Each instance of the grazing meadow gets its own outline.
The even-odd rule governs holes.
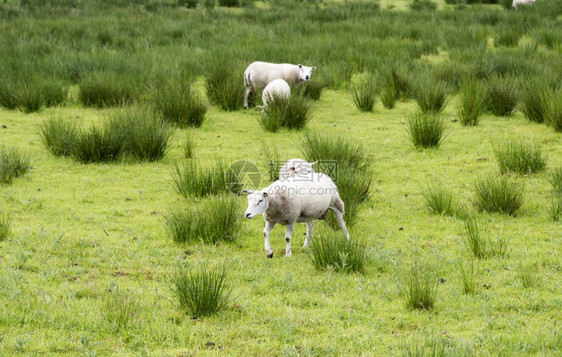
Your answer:
[[[511,1],[425,0],[372,1],[334,0],[134,0],[8,0],[0,3],[0,312],[0,354],[162,356],[212,355],[263,356],[377,356],[562,355],[562,31],[562,1],[542,0],[512,10]],[[263,238],[264,218],[244,219],[247,202],[241,188],[265,188],[276,178],[275,165],[296,157],[319,162],[314,169],[331,175],[345,204],[351,242],[344,240],[332,215],[315,223],[311,246],[303,249],[307,225],[297,224],[293,234],[292,257],[285,257],[285,227],[277,225],[270,235],[274,258],[266,258]],[[243,110],[243,70],[255,60],[316,66],[310,81],[292,87],[292,101],[269,113],[262,113],[260,92],[253,97],[251,109]]]

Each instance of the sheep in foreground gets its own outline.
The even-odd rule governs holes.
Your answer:
[[[295,177],[284,180],[278,180],[269,186],[261,190],[244,190],[248,195],[248,208],[245,213],[246,218],[251,219],[261,213],[265,220],[264,236],[265,250],[268,258],[273,258],[273,253],[269,240],[269,235],[276,223],[287,226],[285,235],[286,245],[286,257],[291,256],[291,239],[295,223],[307,223],[307,229],[306,237],[303,247],[309,247],[313,230],[313,219],[325,219],[329,209],[335,213],[338,223],[348,240],[350,239],[348,231],[343,219],[344,209],[344,203],[339,196],[337,188],[329,176],[319,173],[314,173],[310,180],[299,180]]]
[[[279,180],[285,180],[296,176],[303,179],[309,179],[314,172],[313,167],[317,162],[310,163],[303,159],[297,158],[289,159],[281,168],[279,174]]]
[[[284,63],[282,64],[278,64],[258,61],[250,64],[244,72],[244,83],[245,87],[244,104],[244,108],[248,110],[248,98],[251,93],[255,93],[256,89],[264,88],[272,81],[276,79],[282,79],[289,84],[295,84],[309,80],[312,72],[317,67],[310,67],[299,64],[297,65]]]
[[[517,8],[518,5],[528,5],[533,3],[537,0],[513,0],[512,5],[513,8]]]
[[[262,96],[262,101],[264,107],[268,106],[270,102],[272,102],[278,98],[289,99],[291,95],[291,90],[289,84],[285,80],[281,79],[275,79],[267,84],[263,91]]]

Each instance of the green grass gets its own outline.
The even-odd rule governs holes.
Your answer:
[[[238,194],[241,192],[241,179],[233,170],[229,170],[223,162],[216,162],[214,167],[206,168],[200,168],[195,160],[184,163],[182,167],[176,165],[173,177],[174,186],[178,193],[187,198],[199,198],[207,196],[232,192]]]
[[[244,92],[244,86],[241,80],[242,76],[242,72],[238,77],[230,68],[220,64],[215,64],[206,75],[205,79],[206,79],[205,85],[207,96],[210,102],[215,104],[225,111],[235,111],[241,109],[243,106]]]
[[[540,146],[536,144],[529,143],[520,139],[518,140],[510,140],[495,147],[494,152],[498,164],[499,170],[501,174],[511,173],[526,174],[531,174],[539,172],[545,169],[547,159]]]
[[[204,266],[197,269],[179,268],[177,270],[171,278],[172,290],[177,302],[178,307],[186,314],[195,318],[200,318],[209,316],[217,313],[226,308],[230,300],[230,293],[227,281],[226,268],[209,268]]]
[[[9,237],[11,228],[11,219],[9,214],[5,212],[1,212],[3,213],[0,213],[0,241],[2,241]]]
[[[463,84],[460,90],[460,96],[457,111],[459,117],[459,121],[466,126],[475,126],[479,123],[481,115],[483,114],[485,101],[485,93],[482,85],[478,82],[473,80]]]
[[[14,148],[12,149],[8,149],[1,145],[0,150],[0,184],[10,184],[17,178],[26,174],[29,169],[30,161],[27,155]]]
[[[320,232],[313,237],[310,247],[310,260],[316,269],[321,270],[328,270],[332,269],[338,272],[347,273],[361,273],[365,271],[367,260],[365,252],[365,247],[361,241],[356,239],[348,241],[344,235],[340,232]]]
[[[342,135],[330,135],[306,134],[301,144],[301,149],[307,161],[311,162],[318,161],[335,162],[344,169],[348,167],[360,171],[364,171],[371,163],[371,158],[368,150],[366,146],[354,140],[350,137]],[[323,172],[329,175],[331,173]]]
[[[444,119],[438,115],[430,114],[415,114],[407,118],[407,133],[413,145],[418,148],[439,148],[445,137],[445,126]]]
[[[438,279],[435,267],[426,262],[420,261],[414,258],[414,262],[410,265],[401,269],[397,274],[398,288],[399,294],[405,306],[409,310],[433,310],[436,304],[438,287]]]
[[[371,80],[364,83],[360,84],[353,88],[351,92],[354,104],[360,111],[365,112],[372,112],[374,108],[376,102],[377,88],[376,83],[372,80]]]
[[[549,94],[547,89],[541,80],[528,80],[524,86],[521,95],[521,111],[527,119],[533,122],[540,123],[544,122],[549,103]]]
[[[125,149],[124,137],[122,131],[111,126],[108,120],[102,125],[92,125],[89,129],[82,128],[77,131],[72,148],[72,157],[77,161],[84,164],[93,163],[113,162],[121,158]]]
[[[472,295],[476,293],[477,289],[476,279],[475,275],[474,266],[474,262],[471,262],[465,265],[462,261],[458,263],[458,269],[461,280],[462,286],[462,293]]]
[[[429,185],[422,189],[422,195],[424,199],[426,207],[429,212],[433,214],[440,215],[455,216],[458,210],[455,205],[454,198],[454,193],[450,189],[434,183]]]
[[[505,256],[510,252],[509,243],[505,237],[501,237],[497,239],[493,240],[489,237],[489,233],[479,220],[473,217],[468,217],[464,222],[464,243],[466,247],[473,256],[479,259],[485,259],[496,256],[501,257]],[[463,284],[467,284],[464,280],[469,278],[469,272],[465,272],[461,272],[463,279]]]
[[[491,78],[487,81],[486,94],[486,107],[494,116],[504,116],[508,117],[512,115],[518,102],[520,94],[519,95],[519,90],[513,78],[501,78],[496,76],[496,77]]]
[[[52,117],[40,125],[40,132],[39,134],[44,145],[54,156],[71,156],[77,132],[76,124],[69,119]]]
[[[306,99],[298,95],[293,95],[289,98],[274,96],[267,106],[264,108],[262,117],[259,119],[259,123],[263,129],[269,132],[276,132],[282,127],[291,130],[302,130],[311,119],[311,115],[309,111],[309,106]]]
[[[524,204],[524,194],[525,186],[524,184],[504,176],[499,177],[493,176],[489,176],[477,180],[474,187],[475,193],[474,205],[481,211],[490,212],[488,213],[496,212],[516,216],[518,212]]]
[[[446,83],[438,80],[430,73],[426,73],[415,76],[411,85],[411,94],[418,105],[420,110],[422,113],[431,114],[440,113],[445,108],[448,92],[448,88]]]
[[[553,127],[556,132],[562,132],[562,89],[558,89],[558,90],[551,93],[549,97],[549,102],[547,106],[546,115],[546,120],[545,120],[547,124]]]
[[[152,92],[152,101],[155,108],[156,112],[160,114],[167,122],[175,124],[181,127],[200,127],[203,123],[206,117],[207,108],[196,93],[191,88],[191,87],[181,80],[177,80],[160,87],[155,88]]]

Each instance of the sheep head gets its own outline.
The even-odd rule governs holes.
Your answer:
[[[251,219],[260,214],[266,212],[269,207],[268,196],[266,192],[250,190],[241,191],[248,194],[247,198],[248,200],[248,207],[245,213],[245,218]]]

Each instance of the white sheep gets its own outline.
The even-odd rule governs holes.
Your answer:
[[[245,87],[244,104],[244,108],[248,109],[248,98],[251,93],[255,93],[256,89],[262,89],[274,79],[282,79],[291,84],[296,84],[302,81],[306,81],[310,80],[311,72],[317,68],[313,67],[304,66],[300,64],[296,65],[287,63],[279,64],[258,61],[250,64],[244,72],[244,83]]]
[[[291,177],[295,177],[296,176],[303,179],[309,179],[314,172],[313,167],[317,162],[310,163],[303,159],[297,158],[289,159],[281,168],[279,174],[279,180],[285,180]]]
[[[537,0],[513,0],[512,5],[513,8],[517,8],[518,5],[526,5],[534,3]]]
[[[285,80],[281,79],[275,79],[268,83],[264,89],[262,94],[262,98],[263,106],[266,107],[271,102],[277,98],[282,98],[289,99],[291,95],[291,90],[289,84]]]
[[[265,250],[268,258],[273,258],[273,253],[269,240],[270,233],[276,223],[287,226],[285,235],[286,245],[286,257],[291,256],[291,239],[295,223],[307,223],[307,229],[306,237],[303,247],[309,247],[313,230],[313,219],[325,219],[329,209],[335,213],[338,223],[348,240],[350,239],[348,231],[343,219],[344,209],[344,204],[339,195],[336,186],[328,175],[315,172],[311,180],[298,180],[294,177],[283,181],[278,180],[269,186],[259,191],[247,190],[242,191],[248,194],[248,208],[245,213],[246,218],[251,219],[261,213],[265,220],[264,236]]]

